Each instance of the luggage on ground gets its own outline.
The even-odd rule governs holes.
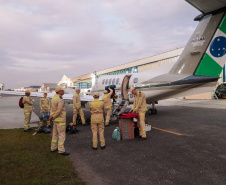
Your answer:
[[[69,125],[67,125],[66,129],[66,133],[71,134],[75,134],[79,132],[79,128],[78,130],[75,125],[72,123]]]
[[[44,126],[40,127],[39,127],[36,132],[39,133],[51,133],[51,131],[47,128]]]
[[[113,140],[117,140],[120,141],[121,137],[120,131],[119,127],[116,127],[112,134],[112,138]]]

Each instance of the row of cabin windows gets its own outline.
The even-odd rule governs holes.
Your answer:
[[[107,84],[111,85],[112,84],[113,85],[118,85],[119,81],[119,77],[118,79],[117,77],[116,84],[115,83],[115,77],[112,81],[112,79],[107,80],[109,79],[104,80],[106,79],[103,79],[102,84],[105,85],[103,84],[107,85]],[[137,83],[138,82],[138,78],[134,78],[133,83]]]
[[[107,79],[105,80],[104,78],[102,82],[102,84],[108,85],[107,84],[111,85],[112,84],[112,85],[118,85],[119,84],[119,78],[117,78],[117,80],[114,78],[113,80],[112,79],[109,79],[109,80]],[[116,81],[116,82],[115,82]]]

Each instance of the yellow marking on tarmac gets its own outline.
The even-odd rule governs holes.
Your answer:
[[[158,130],[159,130],[170,133],[178,135],[184,135],[179,133],[178,133],[166,130],[154,127],[151,128]]]

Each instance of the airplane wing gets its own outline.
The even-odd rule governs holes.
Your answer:
[[[207,14],[213,11],[226,7],[226,0],[184,0],[186,1],[192,5],[193,6],[200,11],[205,14]]]
[[[25,92],[11,91],[0,91],[0,95],[3,94],[8,95],[23,96],[25,95]],[[89,95],[80,95],[80,98],[81,102],[85,102],[83,103],[93,101],[93,96]],[[31,92],[30,96],[33,97],[43,97],[43,92]],[[73,94],[69,93],[70,94],[65,94],[63,95],[63,99],[68,100],[73,100]],[[54,93],[48,93],[47,97],[50,98],[51,98],[56,94]]]

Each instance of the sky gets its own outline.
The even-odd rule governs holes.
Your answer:
[[[185,46],[196,27],[198,23],[192,20],[201,13],[184,0],[122,0],[51,0],[0,0],[0,83],[5,83],[5,89],[14,88],[26,87],[30,85],[40,85],[43,83],[58,83],[64,74],[74,77],[88,73],[105,69],[144,58],[179,48]]]

